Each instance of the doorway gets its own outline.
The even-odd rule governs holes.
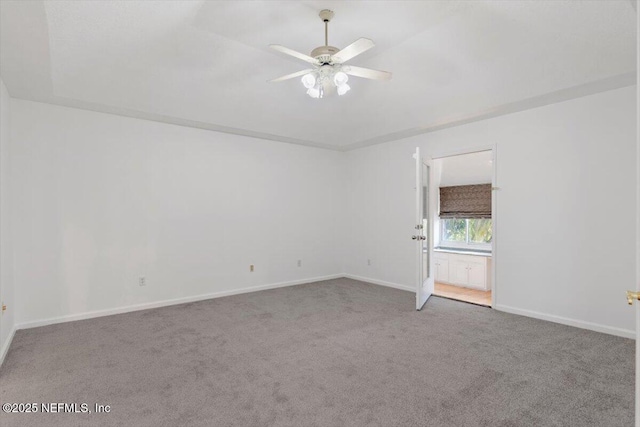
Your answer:
[[[465,152],[433,158],[433,187],[436,211],[432,227],[433,239],[434,295],[478,305],[490,307],[495,303],[495,234],[496,228],[495,201],[495,148],[479,151]]]

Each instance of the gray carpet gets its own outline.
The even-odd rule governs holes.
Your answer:
[[[414,294],[346,279],[342,279],[18,331],[0,373],[0,402],[69,402],[111,405],[110,414],[0,414],[2,426],[483,426],[633,426],[634,341],[499,312],[433,296],[421,312],[414,311]]]

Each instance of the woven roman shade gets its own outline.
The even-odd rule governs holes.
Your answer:
[[[491,218],[491,184],[481,184],[479,185],[471,185],[444,187],[440,187],[440,218]]]

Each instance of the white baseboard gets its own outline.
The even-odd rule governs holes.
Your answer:
[[[153,302],[139,304],[109,309],[93,311],[20,323],[14,326],[7,340],[0,351],[0,365],[2,364],[15,334],[16,330],[86,319],[180,304],[247,293],[259,291],[335,279],[342,277],[411,292],[416,291],[413,287],[350,274],[335,274],[298,280],[212,293]],[[494,308],[499,311],[530,317],[618,336],[635,339],[635,331],[612,327],[589,322],[528,310],[498,304]]]
[[[636,335],[635,331],[620,328],[612,327],[594,323],[539,312],[497,304],[494,308],[499,311],[530,317],[538,319],[566,325],[622,337],[626,338],[635,339]]]
[[[1,367],[4,361],[16,332],[17,328],[18,327],[14,326],[11,331],[6,341],[0,350],[0,367]]]
[[[635,331],[619,328],[611,327],[599,324],[539,312],[497,304],[493,308],[499,311],[510,313],[552,322],[594,331],[609,334],[626,338],[635,339],[636,335]],[[411,292],[415,292],[415,288],[409,286],[383,281],[365,277],[348,274],[344,274],[343,277],[374,284],[403,290]]]
[[[344,274],[342,277],[374,284],[393,288],[411,292],[415,292],[416,289],[412,287],[404,285],[374,279],[355,275],[348,274]]]
[[[344,277],[342,274],[331,275],[277,283],[211,293],[166,300],[144,303],[109,309],[98,310],[63,316],[25,322],[17,324],[14,330],[19,329],[25,329],[72,321],[88,319],[130,312],[186,303],[235,295],[265,290],[316,282]]]

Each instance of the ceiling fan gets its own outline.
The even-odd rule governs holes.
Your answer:
[[[390,80],[392,74],[389,72],[348,65],[344,63],[375,46],[373,41],[367,38],[360,38],[341,50],[328,44],[328,24],[334,15],[333,11],[324,9],[319,14],[325,26],[325,45],[315,48],[309,56],[280,45],[270,45],[269,47],[277,51],[301,60],[314,66],[314,68],[310,68],[283,76],[269,81],[272,82],[279,82],[302,76],[302,82],[309,96],[313,98],[322,98],[327,95],[336,92],[342,96],[351,89],[347,83],[349,75],[374,80]]]

